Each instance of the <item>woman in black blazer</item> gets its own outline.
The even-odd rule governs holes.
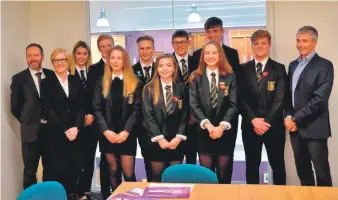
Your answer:
[[[135,166],[136,144],[136,138],[134,132],[134,128],[139,119],[141,106],[141,84],[133,72],[129,55],[123,47],[117,45],[109,52],[109,60],[107,60],[103,77],[99,78],[95,89],[93,103],[96,122],[100,133],[100,139],[99,137],[101,153],[105,154],[109,165],[112,188],[114,189],[120,184],[117,172],[119,166],[121,166],[125,181],[136,181],[134,170]]]
[[[235,74],[232,73],[232,69],[227,60],[220,45],[214,41],[210,41],[203,48],[198,68],[190,77],[189,96],[191,109],[197,121],[200,126],[198,134],[198,148],[200,164],[214,171],[216,170],[220,184],[225,182],[225,172],[228,166],[230,160],[231,152],[231,137],[232,132],[230,131],[231,127],[230,123],[237,112],[237,90]]]
[[[151,162],[152,172],[152,181],[156,182],[160,182],[162,173],[167,166],[182,163],[184,154],[184,149],[183,140],[187,139],[185,128],[187,123],[187,113],[188,103],[187,99],[188,95],[185,89],[185,84],[177,84],[175,80],[178,67],[174,57],[170,54],[163,54],[157,58],[155,66],[155,72],[151,81],[145,86],[143,91],[142,108],[144,119],[143,123],[148,133],[148,148],[151,153],[148,158]]]
[[[48,130],[44,139],[45,150],[43,155],[44,163],[43,177],[44,181],[48,181],[52,180],[60,182],[64,187],[70,200],[76,199],[77,179],[81,166],[80,164],[82,160],[80,151],[81,151],[78,135],[81,134],[81,129],[84,122],[84,106],[83,102],[84,94],[83,88],[80,81],[74,76],[69,74],[68,69],[69,55],[65,49],[55,49],[50,56],[55,72],[55,76],[41,80],[42,96],[48,123]]]
[[[84,126],[78,139],[80,140],[83,157],[81,170],[79,176],[78,181],[78,185],[77,194],[80,198],[80,200],[90,200],[95,199],[90,192],[94,168],[96,149],[98,141],[98,135],[96,131],[94,124],[93,126],[94,116],[92,102],[92,95],[88,88],[88,69],[92,62],[91,51],[89,47],[86,42],[82,41],[78,41],[74,46],[71,55],[69,68],[70,74],[74,76],[79,79],[82,84],[83,88],[85,92],[85,98],[80,101],[85,101],[85,107]]]

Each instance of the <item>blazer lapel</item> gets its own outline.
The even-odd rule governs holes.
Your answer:
[[[39,98],[39,94],[35,84],[32,76],[29,70],[29,69],[28,67],[26,72],[27,76],[27,80],[29,84],[33,90],[36,96]]]
[[[218,94],[217,99],[216,114],[217,115],[221,107],[223,101],[225,90],[227,88],[221,89],[220,87],[221,83],[224,83],[224,86],[228,87],[227,86],[225,83],[225,79],[226,77],[222,75],[219,75],[219,79]]]
[[[139,76],[137,77],[143,81],[145,80],[144,74],[142,68],[140,61],[135,65],[135,72],[136,76]]]
[[[300,82],[304,76],[311,68],[313,63],[314,63],[318,56],[318,54],[315,54],[308,64],[306,65],[304,69],[300,75],[297,83],[296,88],[296,90]]]
[[[258,85],[258,91],[261,92],[264,87],[267,87],[267,83],[266,83],[267,81],[269,69],[271,68],[272,62],[270,58],[269,58],[264,68],[261,80]],[[264,74],[267,74],[265,77]]]
[[[206,102],[208,112],[210,113],[211,103],[211,101],[210,96],[211,98],[210,90],[210,86],[209,86],[210,84],[206,73],[206,69],[205,69],[202,76],[202,80],[203,88],[205,99],[205,104]]]
[[[165,103],[163,93],[162,85],[160,83],[160,95],[158,103],[158,105],[162,111],[163,114],[166,118],[167,116],[167,115]]]
[[[251,82],[250,85],[253,86],[256,93],[258,92],[258,88],[257,79],[256,71],[255,62],[253,59],[252,62],[251,60],[248,66],[250,68],[246,70],[248,70],[249,80]]]
[[[175,111],[177,104],[178,99],[179,101],[179,90],[178,92],[179,88],[178,86],[177,88],[177,85],[173,83],[173,92],[172,90],[173,94],[173,98],[172,101],[173,111]],[[178,98],[176,99],[177,101],[174,100],[174,98]]]

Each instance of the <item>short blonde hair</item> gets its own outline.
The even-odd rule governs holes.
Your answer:
[[[66,52],[68,51],[62,48],[57,48],[53,50],[50,56],[50,59],[53,64],[53,62],[54,58],[61,53],[64,53],[67,59],[67,60],[69,64],[70,58],[70,56],[68,52]]]

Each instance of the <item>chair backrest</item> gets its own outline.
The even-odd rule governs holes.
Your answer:
[[[161,182],[170,183],[212,183],[216,184],[218,183],[218,179],[215,173],[209,169],[198,165],[192,164],[179,164],[168,167],[164,172],[163,171]]]
[[[67,200],[67,196],[64,187],[58,182],[54,181],[51,181],[47,182],[42,182],[31,186],[25,189],[20,195],[17,199],[18,200]]]

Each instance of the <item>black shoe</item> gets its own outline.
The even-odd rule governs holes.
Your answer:
[[[92,193],[88,192],[90,193],[86,194],[85,195],[87,199],[88,200],[99,200],[93,196]]]

